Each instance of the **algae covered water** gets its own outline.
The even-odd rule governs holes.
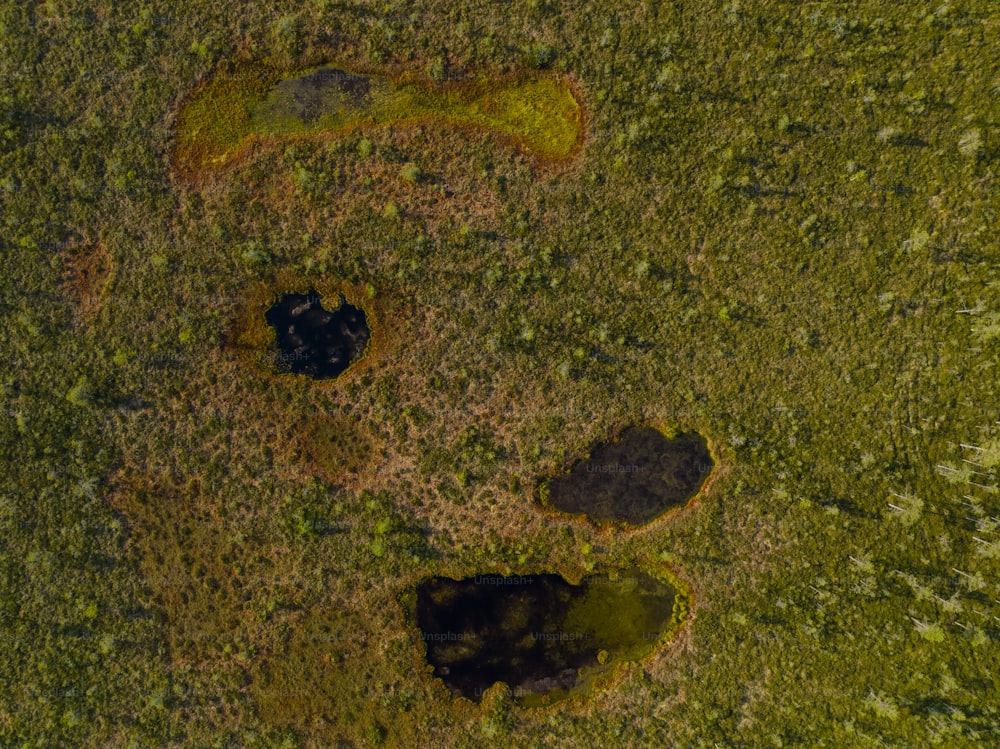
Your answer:
[[[272,142],[281,138],[343,133],[359,127],[378,127],[426,122],[433,124],[482,130],[508,139],[527,152],[544,159],[565,159],[574,153],[583,131],[583,111],[569,83],[557,76],[532,72],[495,81],[483,76],[458,85],[438,86],[425,81],[396,79],[384,74],[352,72],[332,64],[287,74],[261,69],[250,69],[220,76],[195,92],[180,111],[176,157],[178,165],[191,172],[219,167],[233,159],[250,139]]]
[[[587,576],[576,586],[557,574],[505,575],[485,574],[459,580],[439,576],[424,581],[417,588],[417,620],[429,663],[434,666],[434,673],[457,694],[476,701],[496,682],[505,682],[523,704],[538,704],[588,690],[592,678],[627,660],[637,660],[648,654],[682,620],[686,601],[677,588],[634,569],[614,577],[606,575]]]

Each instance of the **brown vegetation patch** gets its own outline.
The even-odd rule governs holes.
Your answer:
[[[290,460],[295,463],[302,462],[312,471],[331,483],[342,483],[346,480],[355,479],[368,467],[373,457],[373,438],[359,425],[345,418],[318,413],[314,413],[287,427],[285,434],[289,445]]]
[[[67,296],[75,301],[74,318],[77,325],[83,325],[93,321],[103,305],[113,270],[112,261],[103,242],[85,241],[69,245],[61,254],[64,267],[62,285]]]

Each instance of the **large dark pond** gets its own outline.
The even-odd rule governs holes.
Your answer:
[[[553,700],[587,689],[592,677],[626,660],[637,660],[650,653],[671,626],[677,589],[640,571],[628,571],[613,579],[607,576],[591,575],[575,586],[556,574],[521,576],[481,575],[461,580],[439,577],[426,580],[417,587],[417,619],[429,664],[454,693],[476,701],[496,682],[507,682],[520,702],[531,705]]]
[[[276,331],[274,358],[278,370],[308,376],[315,379],[332,379],[340,375],[353,363],[362,357],[371,335],[364,310],[350,305],[341,294],[338,307],[331,311],[324,309],[319,294],[313,289],[306,294],[290,293],[282,296],[265,314],[265,319]]]
[[[634,525],[645,524],[672,508],[684,504],[699,492],[714,466],[705,438],[695,433],[688,433],[669,439],[656,429],[649,427],[634,427],[625,430],[618,441],[597,446],[588,458],[575,465],[569,473],[552,478],[542,485],[540,494],[544,503],[565,513],[585,516],[596,523],[619,522]]]

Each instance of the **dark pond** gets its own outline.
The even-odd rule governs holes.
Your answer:
[[[276,331],[276,344],[275,360],[279,371],[305,375],[315,379],[332,379],[340,375],[354,362],[362,357],[370,337],[370,332],[364,310],[350,305],[341,294],[338,308],[329,312],[322,307],[321,298],[314,289],[305,294],[292,293],[283,295],[265,314],[266,320]]]
[[[461,580],[439,577],[426,580],[417,587],[417,619],[429,663],[434,666],[434,674],[455,692],[476,702],[495,682],[506,682],[520,701],[528,705],[551,701],[588,688],[591,677],[626,660],[638,660],[653,650],[671,625],[677,589],[642,572],[630,571],[615,578],[593,575],[574,586],[557,574],[518,576],[482,575]]]
[[[688,433],[669,439],[656,429],[648,427],[635,427],[624,430],[619,441],[598,445],[588,458],[577,464],[569,473],[552,478],[542,486],[541,495],[545,504],[566,513],[585,516],[597,523],[614,522],[641,525],[654,519],[669,509],[684,504],[699,492],[714,466],[705,438],[695,433]]]

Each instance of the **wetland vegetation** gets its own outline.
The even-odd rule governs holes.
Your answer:
[[[248,138],[272,139],[285,137],[343,133],[354,128],[430,122],[448,126],[478,128],[507,138],[541,158],[563,159],[571,155],[582,136],[582,116],[579,103],[567,82],[551,75],[523,74],[498,80],[483,76],[458,85],[439,86],[429,81],[394,79],[379,73],[353,73],[334,65],[326,65],[289,75],[257,68],[243,69],[229,75],[224,73],[197,91],[179,114],[177,157],[180,166],[193,170],[219,167],[238,154]]]
[[[997,252],[1000,122],[996,2],[711,2],[461,3],[434,0],[404,7],[343,2],[24,2],[0,1],[0,747],[497,747],[983,747],[1000,735],[997,670],[1000,659],[1000,263]],[[599,688],[536,710],[501,684],[470,702],[435,676],[413,618],[417,585],[431,578],[557,570],[567,581],[633,568],[671,571],[691,589],[686,623],[645,656],[597,677]],[[705,435],[717,470],[692,504],[623,533],[536,508],[537,480],[561,474],[629,423]],[[274,373],[263,359],[277,339],[264,314],[280,296],[313,289],[331,311],[340,293],[365,312],[371,333],[364,357],[334,381]],[[323,118],[347,109],[357,124],[319,133]],[[474,123],[496,81],[497,123]],[[418,105],[461,116],[411,116]]]

